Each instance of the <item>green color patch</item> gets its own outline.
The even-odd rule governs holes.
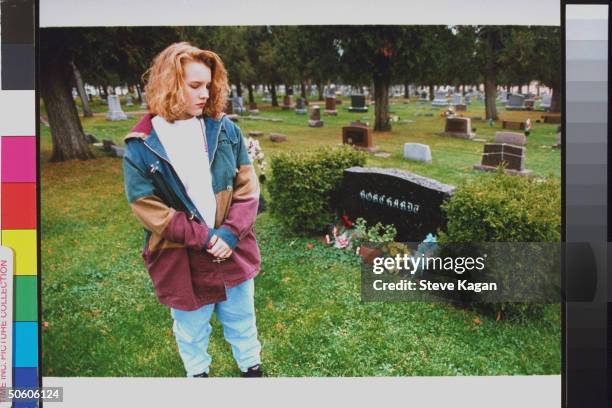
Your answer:
[[[14,281],[15,287],[15,321],[38,321],[37,307],[38,303],[37,292],[37,276],[16,276]]]

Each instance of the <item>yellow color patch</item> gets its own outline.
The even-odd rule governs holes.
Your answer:
[[[2,245],[9,247],[14,250],[14,275],[37,275],[37,230],[4,230],[2,233]]]

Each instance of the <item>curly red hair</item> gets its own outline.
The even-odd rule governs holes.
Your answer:
[[[183,93],[184,81],[184,63],[191,61],[198,61],[203,63],[211,69],[211,80],[209,97],[203,110],[204,115],[216,118],[220,117],[227,102],[229,88],[228,83],[227,73],[221,58],[214,52],[197,48],[186,42],[179,42],[169,46],[155,57],[152,65],[143,76],[146,80],[145,90],[149,111],[154,114],[159,115],[168,121],[172,122],[182,117],[186,109],[186,100]]]

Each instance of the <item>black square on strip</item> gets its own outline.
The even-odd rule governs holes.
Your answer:
[[[1,47],[2,59],[2,73],[2,90],[34,90],[35,86],[35,50],[34,45],[22,44],[5,44],[3,43]]]
[[[0,2],[1,12],[1,38],[2,44],[34,44],[35,22],[35,0],[3,0]]]

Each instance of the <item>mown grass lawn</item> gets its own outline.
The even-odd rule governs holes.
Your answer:
[[[481,314],[440,303],[360,303],[360,267],[356,256],[323,245],[318,238],[289,236],[267,212],[257,218],[256,230],[262,253],[262,271],[256,279],[257,320],[266,371],[270,376],[372,376],[560,374],[561,361],[560,336],[560,311],[558,305],[548,306],[543,319],[528,321],[497,321]],[[172,322],[168,309],[158,303],[139,254],[142,246],[142,230],[128,208],[123,191],[121,160],[98,153],[96,160],[48,163],[51,148],[48,128],[42,128],[41,152],[43,321],[48,322],[43,333],[43,376],[184,376],[172,331]],[[470,168],[481,159],[482,143],[433,135],[444,127],[437,110],[415,104],[405,105],[399,100],[391,109],[402,118],[416,121],[409,124],[394,124],[393,133],[374,133],[374,144],[393,155],[388,158],[369,157],[367,165],[400,168],[453,184],[480,174]],[[289,141],[275,145],[264,137],[261,143],[268,158],[281,151],[308,150],[320,145],[338,145],[343,123],[365,116],[372,123],[373,111],[366,115],[345,113],[346,100],[337,117],[324,116],[325,126],[317,130],[306,127],[307,117],[261,105],[261,116],[282,118],[284,122],[241,120],[240,125],[245,134],[252,129],[287,134]],[[560,177],[560,156],[557,150],[539,147],[554,144],[556,125],[535,124],[528,144],[527,167],[539,176]],[[238,371],[216,321],[209,350],[213,357],[212,376],[236,376]],[[107,122],[102,115],[82,121],[87,132],[120,142],[137,118],[122,122]],[[428,165],[402,160],[402,144],[409,141],[430,144],[435,162]],[[474,122],[479,138],[491,139],[501,123],[489,128],[485,122]],[[500,107],[502,117],[524,120],[527,116],[539,119],[539,113],[505,112]],[[482,105],[470,108],[469,116],[482,114]],[[434,117],[416,115],[433,111]]]

